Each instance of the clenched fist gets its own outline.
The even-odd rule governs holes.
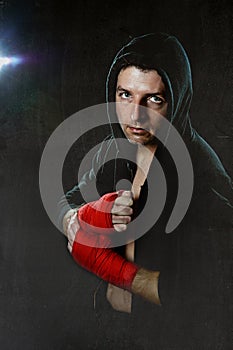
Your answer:
[[[118,196],[115,200],[111,211],[112,217],[112,223],[115,230],[119,232],[124,231],[127,229],[127,224],[131,221],[131,217],[133,213],[132,204],[133,206],[133,200],[132,193],[129,191],[119,191]]]

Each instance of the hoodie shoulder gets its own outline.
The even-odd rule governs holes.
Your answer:
[[[195,179],[196,186],[198,190],[204,193],[207,191],[211,191],[220,201],[225,203],[229,207],[233,210],[233,183],[231,178],[225,169],[220,159],[216,153],[208,143],[194,130],[193,136],[189,149],[191,156],[193,164]]]

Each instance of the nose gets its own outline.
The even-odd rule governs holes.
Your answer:
[[[139,103],[134,103],[132,107],[131,114],[131,120],[134,122],[139,122],[144,120],[146,116],[146,112],[145,108],[142,104],[138,102]]]

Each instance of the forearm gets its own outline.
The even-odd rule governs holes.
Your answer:
[[[102,279],[119,287],[125,289],[131,290],[132,282],[139,268],[137,265],[128,261],[118,254],[112,249],[108,248],[99,248],[85,245],[78,243],[76,240],[73,245],[72,254],[75,261],[81,266],[91,272],[95,274]],[[80,229],[76,236],[81,240],[85,239],[87,241],[86,233],[81,230]],[[89,243],[93,245],[93,241]],[[91,237],[87,238],[91,240]]]
[[[137,272],[134,279],[132,283],[131,289],[132,293],[139,295],[149,301],[158,305],[161,305],[158,289],[158,284],[160,272],[158,271],[153,271],[147,270],[143,268],[140,268]]]
[[[145,298],[146,299],[156,304],[160,304],[158,292],[158,284],[159,272],[146,270],[137,266],[136,264],[128,261],[111,249],[111,234],[101,234],[102,230],[99,226],[104,226],[112,228],[109,211],[112,199],[115,198],[116,194],[109,194],[103,197],[106,200],[85,205],[79,209],[71,210],[65,215],[63,222],[64,226],[64,230],[68,238],[68,247],[74,259],[79,265],[98,276],[104,280],[121,288],[126,289]],[[99,211],[99,207],[107,209],[105,214]],[[92,223],[91,228],[86,222]]]
[[[82,267],[95,274],[102,279],[119,287],[128,290],[137,295],[139,295],[145,299],[157,305],[161,305],[158,290],[159,271],[150,271],[139,267],[135,264],[126,260],[112,249],[108,248],[99,248],[83,245],[75,241],[73,245],[72,255],[75,261]],[[83,241],[84,237],[87,241],[86,233],[80,230],[79,231],[76,236]],[[94,244],[89,235],[90,244]]]
[[[86,204],[83,207],[68,211],[63,220],[63,225],[64,231],[68,239],[68,247],[74,259],[79,265],[98,276],[104,280],[125,289],[130,289],[134,277],[138,270],[137,265],[128,261],[111,249],[111,233],[101,234],[104,227],[112,231],[113,230],[112,223],[110,224],[111,213],[110,215],[111,200],[115,198],[117,194],[109,194],[98,201],[100,202]],[[103,212],[99,212],[100,206]],[[92,224],[90,227],[87,223]],[[102,230],[99,226],[103,226]]]

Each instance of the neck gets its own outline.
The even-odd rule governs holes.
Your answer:
[[[137,155],[141,155],[146,157],[144,158],[149,158],[154,155],[156,151],[158,146],[157,144],[153,144],[143,145],[139,144],[137,150]]]

